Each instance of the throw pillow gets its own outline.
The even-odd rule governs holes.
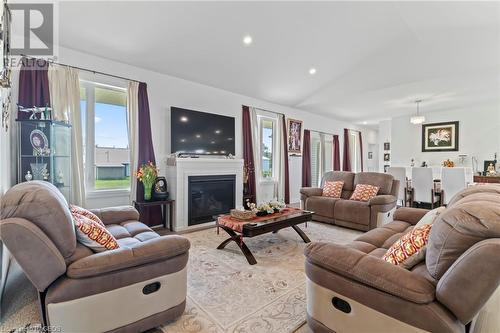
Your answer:
[[[350,200],[361,201],[367,202],[368,201],[377,195],[378,191],[379,191],[379,187],[371,185],[365,184],[357,184],[354,191],[350,198]]]
[[[72,214],[74,213],[85,216],[86,217],[104,226],[104,224],[99,217],[90,211],[84,208],[74,205],[70,205],[70,210]]]
[[[82,244],[88,247],[96,252],[102,252],[107,250],[111,250],[119,248],[117,241],[113,235],[102,225],[86,216],[76,213],[72,213],[76,228],[77,240]]]
[[[425,259],[425,253],[430,231],[432,227],[432,224],[426,224],[422,226],[414,228],[409,232],[403,236],[391,246],[382,258],[384,260],[395,265],[399,265],[404,268],[409,269]]]
[[[326,181],[323,190],[322,196],[324,196],[336,198],[340,198],[341,196],[342,190],[344,183],[343,181]]]
[[[433,224],[436,219],[446,208],[444,207],[439,207],[437,208],[432,210],[426,213],[415,226],[415,227],[419,227],[428,224]]]

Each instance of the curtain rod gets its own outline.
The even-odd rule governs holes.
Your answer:
[[[314,132],[325,135],[329,135],[333,136],[337,135],[338,137],[338,134],[327,133],[325,132],[314,130],[310,129],[306,129],[312,132]]]
[[[265,109],[259,107],[249,106],[247,107],[249,107],[263,111],[276,114],[278,115],[282,115],[286,117],[287,116],[283,113],[278,112]]]
[[[141,81],[120,76],[107,73],[76,66],[61,63],[50,60],[40,59],[28,56],[21,54],[21,56],[27,59],[36,60],[43,60],[49,63],[55,64],[56,65],[63,66],[76,69],[83,71],[90,72],[94,74],[104,75],[105,76],[112,77],[128,81],[136,82],[141,83]]]

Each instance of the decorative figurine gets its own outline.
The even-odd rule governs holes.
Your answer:
[[[30,181],[33,179],[33,176],[30,171],[27,171],[26,175],[25,176],[25,180],[29,182]]]
[[[167,191],[167,182],[165,178],[166,177],[160,176],[156,178],[154,183],[153,192],[153,199],[156,200],[165,200],[167,199],[169,194]]]

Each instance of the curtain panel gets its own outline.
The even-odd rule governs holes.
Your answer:
[[[363,146],[362,135],[361,131],[358,132],[359,136],[359,142],[360,160],[361,172],[365,171],[364,170],[363,157]]]
[[[252,123],[250,109],[248,106],[242,105],[242,125],[243,147],[243,154],[245,173],[246,182],[245,187],[245,195],[256,197],[256,183],[255,170],[254,155],[253,146]]]
[[[147,89],[147,84],[141,81],[138,85],[138,156],[137,165],[140,166],[150,161],[155,164],[156,164],[152,138],[149,103]],[[150,226],[155,225],[162,224],[161,217],[161,207],[157,206],[151,207],[144,207],[142,211],[143,215],[141,218],[144,223]],[[136,197],[137,201],[144,201],[144,185],[136,180]]]
[[[310,187],[311,185],[311,146],[310,131],[306,129],[305,131],[304,129],[303,145],[302,160],[302,187]]]
[[[351,171],[351,162],[350,151],[349,138],[350,132],[349,134],[349,129],[344,129],[344,136],[343,155],[343,171]]]
[[[336,171],[340,171],[341,169],[340,156],[339,137],[338,135],[333,135],[333,170]]]
[[[53,113],[52,114],[54,120],[63,121],[68,121],[72,126],[71,137],[72,135],[71,174],[72,189],[71,198],[71,202],[76,205],[81,206],[85,206],[86,197],[85,186],[85,178],[83,162],[84,151],[83,142],[80,103],[80,95],[79,70],[64,66],[50,64],[47,73],[47,90],[50,91],[50,99],[52,102]]]
[[[31,59],[23,58],[19,76],[18,105],[25,107],[31,107],[35,106],[40,107],[51,106],[48,72],[48,62],[41,59]],[[26,112],[18,112],[17,118],[20,120],[28,120],[31,114]]]
[[[286,204],[290,204],[289,179],[288,151],[287,138],[287,130],[285,116],[282,114],[278,114],[278,126],[281,126],[282,132],[281,139],[279,143],[280,157],[280,172],[278,176],[279,191],[277,197],[279,200],[283,200]]]
[[[128,84],[127,93],[127,111],[128,133],[130,152],[130,170],[133,172],[138,169],[138,152],[139,148],[138,135],[138,122],[139,106],[138,99],[139,83],[131,80]],[[131,181],[130,198],[131,202],[137,200],[137,181]]]

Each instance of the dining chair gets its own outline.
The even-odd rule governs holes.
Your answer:
[[[465,168],[461,167],[455,167],[451,168],[442,168],[441,182],[442,200],[442,204],[447,205],[452,198],[456,194],[467,187],[466,174]]]
[[[429,203],[434,210],[435,204],[440,202],[440,197],[436,195],[437,191],[436,192],[435,184],[433,178],[433,169],[426,167],[413,167],[412,170],[412,191],[411,204],[413,205],[414,202],[423,203]]]
[[[402,206],[406,206],[407,200],[406,172],[406,168],[402,167],[389,167],[387,171],[388,174],[393,175],[394,179],[399,180],[400,184],[398,192],[398,196],[397,200],[402,202]]]

